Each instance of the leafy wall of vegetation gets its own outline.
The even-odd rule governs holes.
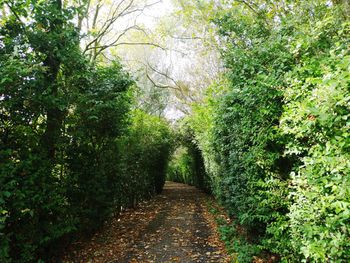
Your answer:
[[[174,139],[173,132],[167,121],[155,116],[148,115],[140,110],[133,111],[132,123],[127,135],[121,138],[120,143],[120,148],[123,153],[121,160],[123,173],[127,176],[124,187],[130,192],[124,195],[132,199],[133,203],[161,192],[165,182],[165,177],[170,157],[173,151]],[[139,193],[134,189],[140,189]]]
[[[166,167],[171,148],[172,138],[167,122],[140,112],[131,111],[133,82],[117,61],[100,67],[89,63],[79,48],[79,33],[72,23],[73,14],[79,10],[62,7],[59,1],[15,1],[8,5],[11,9],[11,15],[1,21],[0,36],[0,229],[0,261],[5,263],[10,262],[37,262],[43,260],[50,262],[53,258],[77,233],[90,232],[98,227],[113,213],[117,213],[123,208],[134,205],[138,201],[160,192],[163,187]]]
[[[288,5],[283,1],[265,2],[261,6],[259,1],[248,2],[234,1],[218,15],[215,21],[224,44],[222,54],[227,70],[222,80],[208,89],[205,101],[193,106],[193,114],[188,121],[195,134],[195,141],[201,149],[214,193],[223,204],[232,218],[240,225],[238,232],[246,238],[237,241],[236,226],[230,226],[224,234],[231,237],[230,243],[238,254],[239,262],[250,262],[254,254],[262,255],[267,251],[280,255],[284,262],[347,262],[350,258],[349,248],[350,228],[350,194],[349,190],[350,160],[349,117],[350,109],[349,40],[350,26],[347,7],[339,1],[319,1],[296,1]]]

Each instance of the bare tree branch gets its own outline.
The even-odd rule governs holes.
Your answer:
[[[158,88],[165,89],[169,89],[167,88],[173,89],[177,89],[169,85],[164,85],[156,83],[151,77],[148,72],[146,72],[146,76],[148,80],[152,83],[152,85]]]
[[[168,73],[164,73],[160,71],[154,67],[148,62],[147,65],[148,67],[158,74],[166,78],[167,79],[171,80],[178,88],[177,81],[168,75]]]
[[[183,87],[181,87],[175,79],[170,76],[168,72],[165,73],[160,71],[154,67],[148,62],[147,65],[151,70],[160,75],[166,78],[167,79],[171,80],[175,86],[171,86],[169,85],[172,89],[178,91],[180,94],[182,98],[186,100],[188,98],[193,102],[195,102],[196,101],[190,93],[189,92],[186,96],[184,93]]]
[[[119,19],[125,16],[133,14],[138,12],[141,14],[144,10],[157,4],[161,2],[161,0],[156,1],[152,3],[143,5],[142,7],[137,8],[133,8],[134,0],[129,1],[126,6],[120,11],[122,4],[126,2],[125,0],[121,0],[113,11],[113,12],[109,11],[108,16],[109,17],[103,24],[101,28],[96,37],[87,44],[83,53],[85,53],[90,50],[94,50],[94,54],[92,58],[94,60],[99,55],[106,49],[110,47],[113,47],[121,45],[136,45],[136,43],[117,43],[128,31],[132,29],[136,29],[142,31],[146,34],[145,30],[143,30],[139,27],[136,26],[136,20],[138,16],[135,18],[134,25],[127,28],[114,40],[109,44],[100,45],[101,40],[102,42],[103,37],[107,35],[112,31],[112,27],[115,22]],[[159,45],[151,43],[144,43],[144,45],[152,45],[164,49],[164,48]],[[96,21],[94,18],[94,30],[96,27]],[[99,9],[99,4],[96,8]],[[113,8],[109,9],[112,10]],[[98,14],[98,12],[95,13]]]
[[[101,38],[105,35],[107,31],[112,25],[121,15],[123,12],[131,7],[134,1],[135,0],[130,1],[128,5],[127,5],[122,12],[117,15],[117,12],[122,3],[126,1],[124,0],[122,0],[114,11],[111,18],[106,20],[102,26],[100,31],[98,34],[92,41],[87,44],[85,49],[83,53],[84,53],[91,48],[88,48],[93,44],[98,43],[100,39]],[[97,17],[98,13],[97,11],[97,16],[95,12],[93,27],[91,28],[95,29],[96,27]],[[101,0],[98,2],[97,9],[98,10],[99,8],[99,4]],[[96,17],[96,21],[95,19]]]
[[[121,43],[117,43],[113,45],[108,45],[100,46],[97,48],[101,48],[105,49],[110,47],[114,47],[122,45],[138,45],[153,46],[159,48],[163,50],[165,50],[167,49],[155,43],[147,42],[119,42]]]

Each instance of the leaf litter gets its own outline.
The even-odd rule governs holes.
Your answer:
[[[208,211],[207,202],[210,197],[199,190],[190,186],[171,182],[167,182],[164,188],[163,193],[146,202],[142,202],[134,209],[129,209],[113,218],[99,231],[92,238],[80,240],[67,249],[62,261],[66,263],[78,262],[87,263],[139,263],[178,262],[229,263],[230,259],[219,236],[214,216]]]

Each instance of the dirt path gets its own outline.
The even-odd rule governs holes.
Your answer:
[[[147,202],[141,204],[137,209],[126,211],[98,233],[90,240],[73,245],[63,262],[103,262],[107,263],[166,262],[230,262],[216,233],[214,220],[206,209],[207,196],[193,187],[181,184],[167,182],[162,194]]]

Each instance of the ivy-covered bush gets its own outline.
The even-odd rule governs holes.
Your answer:
[[[1,77],[0,92],[1,103],[0,108],[1,119],[0,126],[0,176],[1,230],[0,239],[1,247],[0,262],[34,262],[37,254],[49,253],[51,247],[54,252],[59,240],[76,229],[75,219],[71,212],[65,193],[65,185],[62,165],[64,121],[70,108],[71,101],[82,87],[88,69],[79,49],[79,41],[78,34],[70,22],[72,15],[71,10],[61,8],[51,2],[45,1],[35,8],[27,6],[24,2],[14,2],[12,7],[18,17],[28,17],[28,23],[23,24],[13,15],[3,22],[0,31],[1,40],[0,49],[0,73]]]
[[[124,72],[119,64],[115,63],[109,66],[99,67],[92,71],[89,76],[90,83],[84,90],[84,94],[80,94],[71,107],[75,107],[74,113],[67,116],[66,129],[66,151],[65,155],[66,169],[66,182],[68,202],[74,207],[75,217],[79,218],[80,229],[92,231],[102,223],[113,212],[124,203],[120,203],[120,189],[121,173],[119,161],[121,156],[117,141],[127,131],[131,99],[131,93],[128,89],[132,83],[130,77]]]

